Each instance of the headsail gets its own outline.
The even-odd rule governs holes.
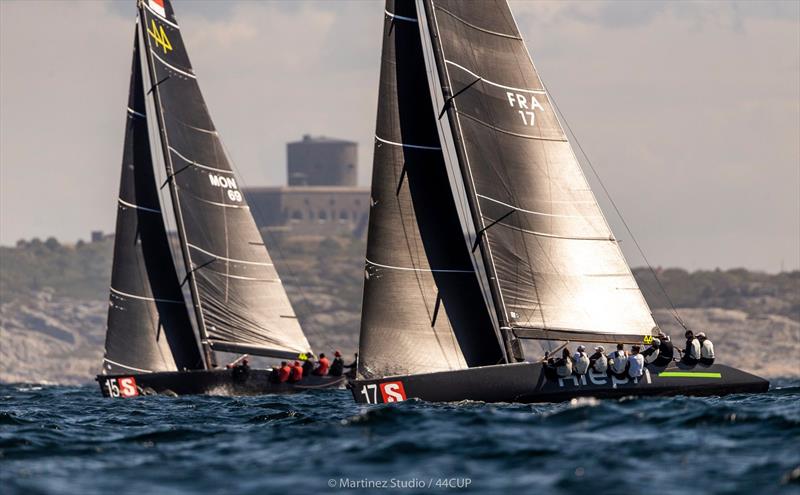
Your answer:
[[[141,72],[139,63],[137,34],[135,40],[126,123],[125,140],[118,203],[117,217],[103,374],[160,371],[174,371],[180,369],[203,369],[203,364],[179,284],[160,210],[159,199],[152,166]]]
[[[655,327],[650,311],[586,180],[527,51],[506,0],[464,2],[453,0],[416,0],[429,35],[423,37],[427,64],[437,68],[442,82],[432,95],[435,101],[447,102],[441,110],[453,134],[442,133],[444,145],[457,148],[463,181],[468,184],[476,214],[474,229],[466,230],[466,243],[471,246],[484,242],[487,272],[497,277],[492,281],[494,302],[499,302],[501,316],[517,336],[592,341],[638,341]]]
[[[503,362],[503,354],[478,286],[477,278],[464,244],[438,138],[427,85],[414,3],[387,0],[386,5],[372,184],[372,196],[369,226],[359,360],[359,376],[367,377],[449,370]]]
[[[161,155],[168,179],[174,211],[199,331],[206,349],[284,357],[293,357],[310,349],[273,264],[267,252],[219,136],[209,114],[186,50],[169,0],[141,0],[139,19],[146,93],[156,117],[151,124],[151,135],[158,136]]]

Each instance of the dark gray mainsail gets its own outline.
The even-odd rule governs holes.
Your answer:
[[[162,218],[152,164],[139,56],[137,34],[134,46],[118,203],[116,228],[103,373],[108,374],[138,372],[171,371],[182,369],[202,369],[203,365],[179,283]]]
[[[199,333],[208,361],[212,350],[249,353],[279,357],[294,357],[310,349],[273,264],[267,252],[219,136],[209,114],[186,50],[169,0],[150,0],[139,4],[140,45],[148,108],[154,116],[149,123],[160,164],[165,168],[168,184]]]
[[[532,338],[638,342],[655,327],[651,313],[588,184],[535,69],[506,0],[463,2],[455,0],[417,0],[426,63],[439,84],[431,85],[432,97],[441,112],[440,134],[448,159],[457,160],[463,182],[464,200],[470,202],[472,225],[464,225],[467,244],[475,249],[480,245],[487,279],[492,289],[491,300],[501,325],[515,336]],[[460,186],[451,187],[458,200]]]
[[[478,284],[478,280],[465,246],[443,158],[428,89],[414,2],[387,0],[386,4],[374,157],[359,358],[359,376],[368,377],[450,370],[506,362]]]

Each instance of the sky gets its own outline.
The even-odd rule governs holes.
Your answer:
[[[652,265],[704,269],[742,267],[773,272],[800,268],[800,2],[685,2],[625,1],[562,2],[515,0],[509,1],[541,76]],[[66,243],[87,238],[92,229],[112,231],[114,226],[136,2],[0,0],[0,244],[9,245],[22,238],[55,236]],[[285,144],[307,133],[356,140],[359,144],[359,183],[369,185],[384,5],[377,1],[217,1],[172,0],[209,109],[246,186],[285,184]],[[598,186],[594,189],[632,266],[644,262]]]

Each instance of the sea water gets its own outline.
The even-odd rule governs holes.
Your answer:
[[[372,493],[589,493],[649,494],[680,493],[800,493],[800,380],[775,380],[769,394],[703,398],[684,397],[607,400],[582,399],[568,403],[531,405],[474,403],[432,404],[417,401],[375,406],[358,406],[346,390],[251,397],[142,397],[125,400],[103,399],[95,386],[68,387],[60,386],[0,385],[0,493],[5,494],[282,494],[335,492]]]

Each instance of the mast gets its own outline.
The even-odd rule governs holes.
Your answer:
[[[486,232],[492,225],[486,225],[482,217],[480,206],[477,201],[477,194],[461,134],[460,123],[456,115],[453,90],[445,66],[442,48],[431,0],[422,0],[417,3],[423,5],[425,22],[430,35],[432,51],[436,62],[435,64],[442,87],[445,102],[443,108],[438,110],[446,114],[453,131],[451,136],[454,142],[458,163],[465,178],[463,182],[466,192],[466,198],[476,231],[476,242],[473,246],[473,251],[478,247],[486,270],[494,309],[508,362],[524,361],[524,356],[521,346],[513,334],[497,276],[497,272]],[[441,112],[438,117],[442,117]]]
[[[159,85],[169,80],[153,81],[153,64],[152,55],[147,38],[147,21],[144,11],[144,0],[139,0],[139,13],[140,41],[141,45],[140,52],[147,69],[145,73],[151,86],[146,93],[152,95],[162,154],[167,174],[167,182],[169,186],[171,202],[176,220],[176,226],[186,274],[186,279],[190,285],[190,292],[206,369],[217,367],[216,358],[210,346],[203,313],[201,309],[197,285],[195,277],[195,270],[188,247],[182,209],[179,202],[177,185],[174,179],[175,171],[171,155],[168,151],[169,147],[168,140],[163,122],[163,110],[161,106]]]

